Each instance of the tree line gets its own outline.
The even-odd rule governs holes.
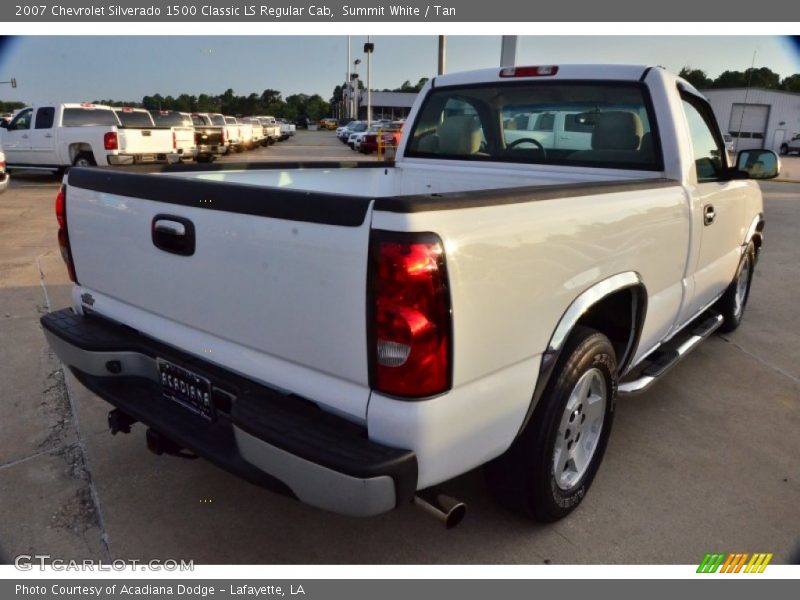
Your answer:
[[[709,78],[704,70],[684,66],[678,74],[698,89],[748,88],[748,87],[778,90],[800,93],[800,72],[783,78],[777,73],[766,67],[749,68],[744,71],[736,71],[726,70],[714,79]]]
[[[216,112],[232,115],[271,115],[293,120],[305,115],[314,122],[331,115],[331,108],[342,102],[344,85],[336,85],[329,100],[325,100],[318,94],[294,94],[283,98],[279,91],[267,88],[260,94],[236,95],[231,88],[217,95],[203,93],[198,95],[182,94],[176,96],[156,94],[144,96],[141,101],[132,100],[124,101],[109,99],[93,100],[100,105],[141,107],[150,110],[176,110],[184,112]],[[767,67],[752,68],[741,71],[726,70],[714,79],[709,78],[704,70],[684,66],[679,75],[699,89],[717,89],[747,87],[771,89],[800,93],[800,72],[783,78]],[[379,90],[387,92],[419,92],[429,78],[420,78],[415,85],[407,80],[399,88]],[[10,113],[27,105],[21,101],[0,101],[0,113]],[[359,88],[364,89],[363,80],[358,79]]]

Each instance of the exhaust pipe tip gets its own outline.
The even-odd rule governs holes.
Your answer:
[[[435,490],[425,490],[418,492],[414,499],[414,504],[442,523],[446,529],[453,529],[461,523],[466,515],[467,508],[466,504],[452,497]]]

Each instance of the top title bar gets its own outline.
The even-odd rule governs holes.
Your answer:
[[[573,21],[607,23],[612,22],[673,22],[682,20],[696,22],[787,22],[800,21],[800,3],[788,3],[783,0],[762,0],[756,5],[746,0],[729,0],[724,3],[699,3],[687,0],[674,0],[670,2],[644,3],[639,0],[574,0],[568,3],[522,2],[518,0],[440,0],[430,3],[425,0],[377,0],[370,2],[359,1],[303,0],[275,3],[252,3],[244,1],[173,0],[169,2],[154,0],[117,1],[111,0],[59,0],[52,2],[37,2],[6,3],[0,5],[0,20],[7,22],[220,22],[276,22],[281,21],[304,22],[556,22]],[[598,27],[597,35],[613,33]]]

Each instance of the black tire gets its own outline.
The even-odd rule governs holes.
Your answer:
[[[779,153],[784,156],[788,154],[788,145],[786,144],[782,144],[780,147]]]
[[[96,162],[92,153],[90,152],[81,152],[76,155],[73,161],[73,166],[78,167],[83,167],[96,166]]]
[[[565,517],[579,505],[585,496],[603,459],[613,422],[618,378],[615,352],[608,338],[595,330],[577,326],[566,344],[549,382],[528,424],[506,453],[488,464],[485,470],[488,486],[495,497],[504,505],[515,511],[543,522],[551,522]],[[562,489],[556,480],[555,463],[556,441],[561,439],[559,431],[568,403],[577,383],[592,370],[592,375],[605,382],[605,404],[602,423],[594,445],[594,450],[582,475],[566,489]],[[564,436],[581,436],[584,416],[572,432],[568,423]]]
[[[721,298],[717,302],[715,307],[725,320],[718,330],[723,333],[730,333],[739,327],[749,298],[755,263],[755,248],[753,242],[750,242],[741,259],[733,280]],[[739,284],[744,274],[746,278],[740,291]]]

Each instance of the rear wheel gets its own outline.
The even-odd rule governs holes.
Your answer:
[[[615,352],[608,338],[595,330],[579,326],[573,333],[563,352],[550,381],[529,423],[507,452],[487,466],[486,473],[489,487],[501,503],[540,521],[555,521],[568,515],[584,498],[595,476],[604,455],[613,420],[617,381]]]
[[[73,166],[78,167],[85,167],[96,166],[96,162],[91,152],[82,152],[77,154],[73,162]]]
[[[724,321],[720,328],[721,332],[726,333],[737,329],[741,322],[749,297],[753,274],[755,251],[754,243],[750,242],[741,259],[734,279],[716,305],[717,310],[722,314]]]
[[[786,144],[782,144],[779,151],[781,155],[787,155],[788,153],[788,145]]]

